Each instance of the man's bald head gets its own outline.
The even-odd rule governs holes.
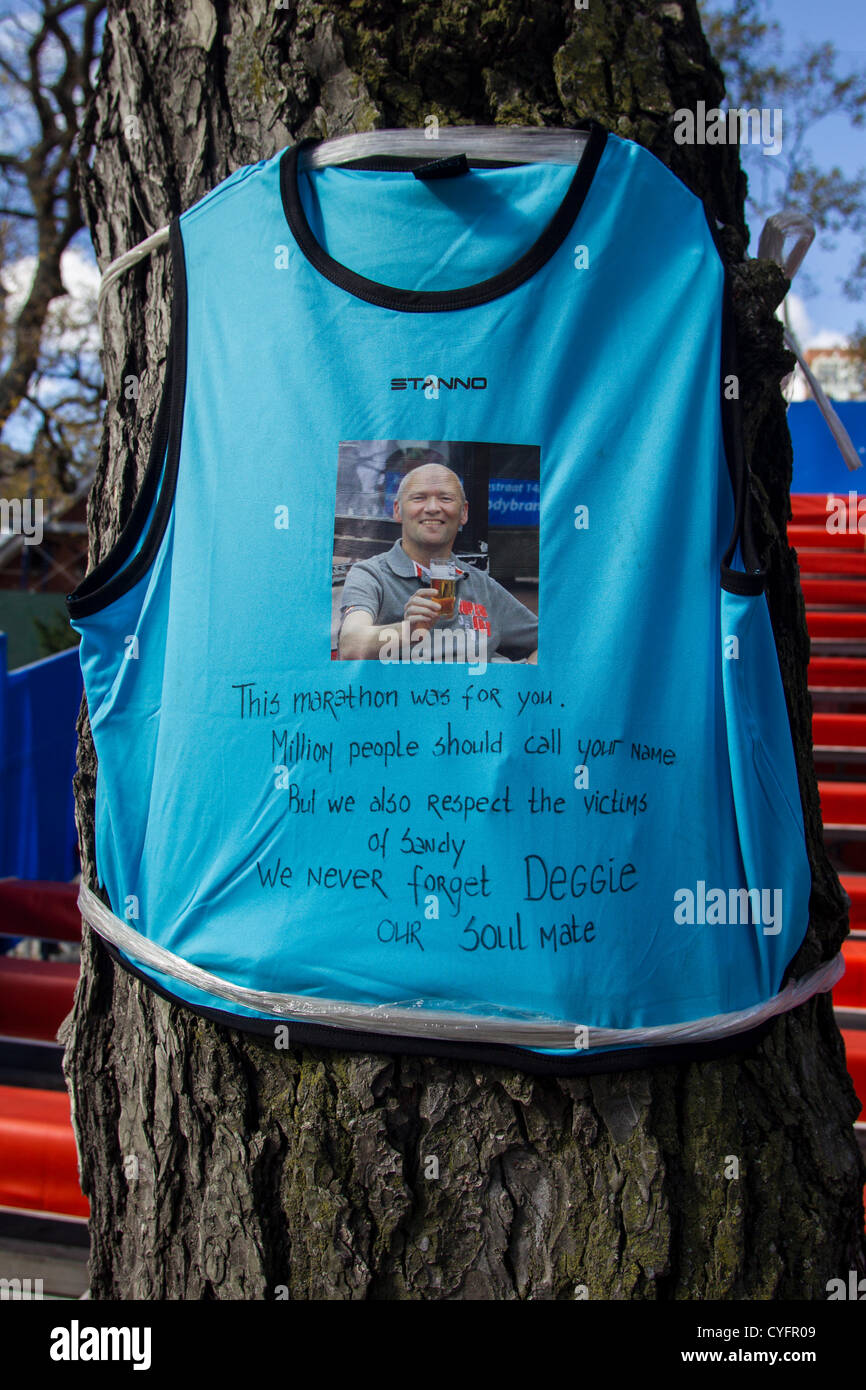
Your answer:
[[[395,499],[398,504],[402,504],[403,499],[410,485],[417,485],[421,483],[434,486],[443,481],[447,481],[456,484],[461,503],[466,503],[466,498],[462,483],[457,473],[443,464],[431,463],[420,465],[413,469],[403,477],[399,485]]]

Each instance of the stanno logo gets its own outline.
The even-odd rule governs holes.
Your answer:
[[[132,1361],[134,1370],[148,1370],[151,1365],[151,1327],[80,1327],[78,1320],[72,1320],[69,1327],[54,1327],[51,1332],[50,1358],[57,1361]]]
[[[390,385],[392,390],[423,389],[431,383],[437,384],[439,389],[452,390],[487,390],[487,377],[480,377],[462,378],[455,376],[449,378],[443,377],[434,377],[429,374],[421,377],[396,377],[391,379]]]

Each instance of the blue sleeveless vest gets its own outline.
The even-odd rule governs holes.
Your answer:
[[[83,886],[81,909],[121,962],[170,998],[233,1026],[324,1046],[458,1056],[564,1073],[665,1061],[749,1039],[774,1014],[832,983],[838,964],[786,985],[786,972],[807,931],[810,879],[794,754],[761,568],[752,540],[724,268],[702,202],[647,151],[591,123],[580,166],[385,159],[304,171],[297,146],[235,173],[172,222],[173,302],[168,368],[147,470],[121,536],[66,602],[76,632],[97,758],[95,864],[110,910]],[[450,559],[451,596],[431,562]]]

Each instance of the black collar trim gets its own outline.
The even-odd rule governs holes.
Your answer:
[[[315,238],[309,225],[298,190],[298,157],[300,152],[322,143],[316,137],[309,137],[287,148],[280,161],[280,188],[287,223],[300,249],[309,262],[326,278],[355,297],[379,306],[406,312],[433,312],[468,308],[491,301],[511,291],[534,275],[562,245],[585,200],[605,147],[608,134],[607,129],[590,119],[575,126],[576,131],[588,130],[589,136],[572,180],[559,208],[533,245],[513,264],[492,277],[472,285],[441,291],[416,291],[389,286],[359,275],[329,255]],[[423,164],[425,159],[400,158],[386,167],[401,167],[410,170]],[[349,168],[381,167],[381,159],[351,161]],[[470,167],[491,167],[492,161],[469,159]]]

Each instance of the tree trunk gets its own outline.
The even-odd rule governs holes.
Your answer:
[[[578,1285],[593,1299],[824,1298],[827,1279],[865,1268],[861,1190],[865,1175],[851,1126],[858,1109],[828,995],[779,1018],[751,1055],[573,1080],[537,1077],[479,1064],[299,1048],[284,1053],[171,1005],[111,963],[86,929],[81,982],[64,1038],[85,1189],[92,1206],[91,1296],[128,1299],[574,1298]],[[736,149],[676,146],[671,117],[677,107],[719,104],[724,86],[702,35],[694,1],[613,0],[581,10],[561,0],[505,0],[496,6],[421,1],[398,12],[374,0],[318,6],[303,0],[283,8],[246,0],[215,10],[209,0],[111,0],[98,92],[85,129],[84,208],[101,266],[187,207],[240,165],[264,158],[303,135],[440,122],[570,124],[589,115],[651,149],[708,202],[721,222],[734,276],[740,372],[760,546],[770,547],[769,597],[796,746],[813,877],[812,924],[793,971],[798,975],[836,952],[846,929],[846,899],[823,851],[806,678],[808,638],[794,555],[784,540],[792,455],[778,382],[792,364],[773,313],[788,284],[771,264],[744,263],[743,179]],[[90,505],[91,563],[105,553],[126,520],[143,470],[165,363],[171,294],[168,256],[159,251],[110,291],[103,328],[108,410],[101,460]],[[83,708],[76,792],[85,881],[95,888],[93,831],[94,751]],[[141,381],[137,401],[124,392],[130,375]],[[739,1178],[725,1177],[728,1156],[739,1159]]]

